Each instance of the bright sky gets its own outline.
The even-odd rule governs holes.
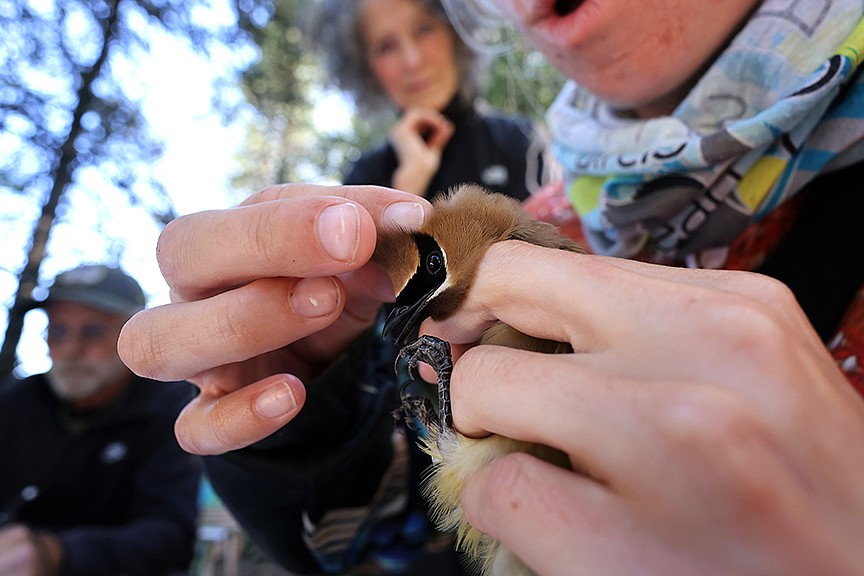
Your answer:
[[[170,37],[153,44],[151,58],[142,65],[138,72],[152,90],[144,103],[144,112],[154,132],[164,139],[166,147],[164,156],[156,165],[156,175],[163,182],[174,201],[176,210],[182,214],[210,208],[223,208],[236,202],[228,192],[228,180],[236,168],[235,155],[245,136],[245,125],[239,119],[226,126],[213,112],[210,105],[210,80],[214,66],[191,52],[179,41]]]
[[[167,35],[160,35],[152,42],[150,54],[140,59],[128,80],[133,90],[140,90],[143,98],[143,110],[153,132],[165,142],[165,153],[153,168],[173,201],[178,214],[230,207],[239,201],[238,192],[231,190],[229,182],[237,167],[235,157],[245,138],[245,118],[236,118],[226,125],[211,109],[211,77],[225,67],[228,54],[216,53],[210,61],[195,53],[182,41]],[[151,306],[166,303],[168,299],[167,290],[155,260],[155,245],[159,230],[152,222],[141,218],[140,213],[121,215],[113,225],[123,227],[121,235],[131,239],[122,264],[142,284]],[[19,352],[21,363],[18,374],[31,374],[47,370],[51,366],[43,335],[47,319],[39,310],[27,314]],[[325,131],[337,129],[350,122],[350,110],[340,95],[329,93],[319,98],[314,118],[317,127]],[[81,260],[70,254],[67,261],[53,255],[57,271],[76,265]],[[57,237],[73,232],[56,228],[52,233],[52,245],[57,246]],[[75,219],[87,217],[86,212]]]
[[[238,198],[230,192],[229,180],[236,169],[235,155],[245,136],[245,124],[239,117],[227,125],[211,110],[211,77],[224,63],[208,61],[193,52],[181,41],[169,36],[160,36],[152,45],[150,55],[142,59],[134,72],[135,80],[144,90],[143,111],[153,131],[165,144],[164,155],[153,168],[171,197],[179,214],[226,207],[236,204]],[[122,265],[140,281],[152,305],[168,302],[167,289],[155,261],[155,243],[159,233],[154,224],[141,218],[139,214],[117,219],[131,241]],[[33,311],[27,315],[19,351],[22,362],[18,373],[28,374],[47,370],[51,365],[42,335],[46,325],[45,315],[38,311]],[[70,254],[69,261],[58,264],[61,268],[76,265],[75,256]],[[57,247],[57,236],[65,233],[61,228],[53,232],[52,244]]]

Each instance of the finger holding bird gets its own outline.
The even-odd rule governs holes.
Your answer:
[[[550,281],[560,274],[561,266],[572,260],[574,255],[531,245],[521,241],[507,240],[490,246],[486,254],[495,253],[496,258],[485,258],[481,261],[471,291],[459,309],[459,313],[442,320],[428,319],[422,324],[421,331],[449,341],[454,347],[454,361],[470,348],[481,342],[484,334],[493,323],[502,322],[511,326],[518,318],[519,330],[541,339],[570,343],[572,347],[580,351],[592,351],[605,345],[606,335],[598,333],[592,325],[580,322],[580,332],[573,332],[569,322],[562,322],[562,314],[568,317],[581,315],[584,310],[592,307],[592,303],[576,301],[580,293],[578,288],[569,284],[559,284],[552,290],[544,290],[542,299],[533,296],[537,291],[537,283]],[[513,298],[512,285],[523,285],[520,293],[531,294],[531,298]],[[580,267],[593,266],[596,257],[580,257]],[[516,262],[515,266],[502,266],[502,258]],[[513,277],[513,268],[525,270],[521,276]],[[530,270],[517,263],[531,261]]]

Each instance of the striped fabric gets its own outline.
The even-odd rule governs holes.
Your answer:
[[[372,501],[366,506],[347,509],[338,509],[327,512],[316,525],[303,513],[304,528],[303,539],[310,551],[325,571],[331,573],[342,572],[355,564],[360,558],[369,553],[368,547],[370,532],[384,519],[397,516],[405,510],[407,502],[409,475],[408,441],[403,433],[395,431],[392,437],[394,450],[394,456],[389,468],[383,477],[377,492]]]

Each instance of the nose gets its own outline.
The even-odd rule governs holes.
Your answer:
[[[416,68],[422,64],[424,60],[424,55],[420,45],[415,41],[411,40],[407,40],[403,43],[401,52],[402,56],[403,65],[408,69]]]
[[[59,358],[72,358],[81,356],[85,351],[87,347],[87,341],[76,333],[59,341],[49,340],[49,348],[52,356]]]

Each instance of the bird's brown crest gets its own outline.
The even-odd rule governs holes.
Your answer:
[[[466,184],[453,189],[446,195],[434,203],[435,209],[423,228],[424,232],[436,238],[449,259],[460,263],[459,269],[474,271],[486,250],[493,243],[510,239],[521,240],[540,246],[579,252],[583,250],[574,242],[565,236],[552,224],[533,220],[520,203],[514,199],[503,195],[489,192],[477,185]]]

